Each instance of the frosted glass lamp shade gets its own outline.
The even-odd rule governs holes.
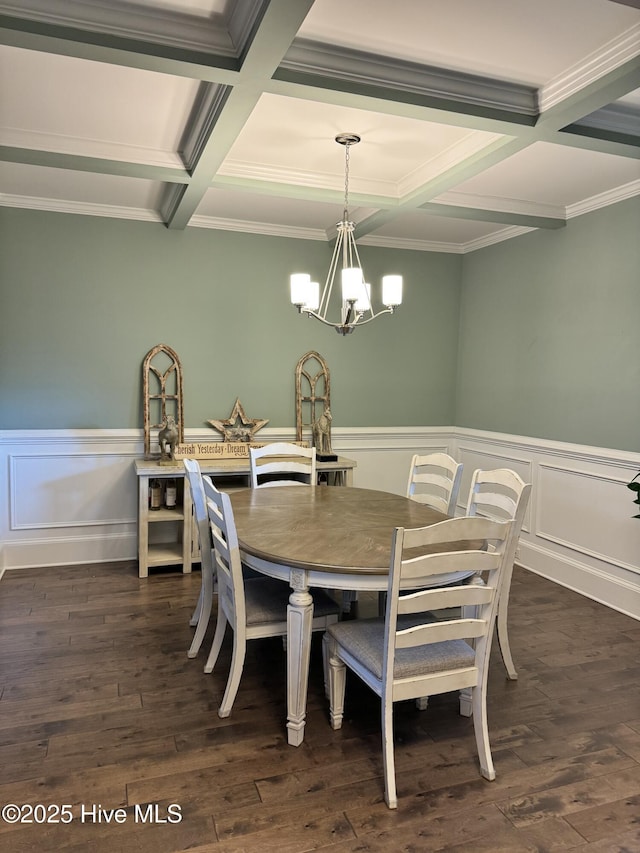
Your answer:
[[[308,300],[311,296],[311,282],[310,275],[302,273],[297,273],[290,276],[291,300],[292,304],[298,306],[305,306]]]
[[[308,309],[312,311],[317,311],[320,304],[320,287],[319,282],[313,281],[309,282],[308,298],[304,305],[305,309]]]
[[[385,275],[382,280],[382,302],[387,307],[400,305],[402,302],[402,288],[403,280],[401,275]]]
[[[363,276],[362,271],[359,267],[343,268],[341,275],[342,293],[342,297],[343,301],[356,301],[363,298],[365,293]]]
[[[371,285],[368,283],[364,283],[364,293],[361,292],[358,298],[355,303],[355,307],[356,311],[361,312],[371,311],[371,303],[370,299],[371,289]]]

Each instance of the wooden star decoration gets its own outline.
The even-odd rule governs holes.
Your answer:
[[[269,422],[268,419],[251,419],[247,417],[239,398],[237,398],[229,418],[222,420],[209,420],[206,422],[223,435],[224,441],[229,442],[251,442],[255,433]]]

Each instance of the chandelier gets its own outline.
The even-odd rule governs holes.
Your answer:
[[[335,137],[335,141],[345,147],[345,181],[343,218],[337,225],[337,237],[327,277],[321,296],[318,282],[311,281],[311,276],[305,273],[291,274],[291,303],[302,313],[336,329],[339,335],[351,334],[357,326],[361,326],[384,314],[391,314],[402,301],[402,275],[385,275],[382,280],[382,303],[385,307],[375,312],[371,303],[371,286],[365,279],[354,236],[354,222],[349,221],[348,203],[349,181],[350,147],[360,142],[360,136],[350,133],[344,133]],[[340,320],[335,322],[327,317],[336,274],[341,262],[341,307]]]

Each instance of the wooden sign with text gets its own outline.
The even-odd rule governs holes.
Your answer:
[[[249,448],[264,447],[268,442],[257,443],[251,442],[228,442],[216,441],[214,442],[193,442],[180,444],[175,447],[175,460],[182,460],[187,458],[200,459],[249,459]],[[294,441],[289,443],[307,447],[307,442]]]

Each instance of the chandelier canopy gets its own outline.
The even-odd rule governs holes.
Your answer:
[[[310,275],[305,273],[295,273],[291,275],[291,303],[302,313],[336,329],[340,335],[351,334],[357,326],[361,326],[386,313],[393,313],[395,308],[402,303],[402,275],[385,275],[382,280],[382,303],[385,307],[375,313],[371,303],[371,285],[366,281],[354,236],[354,222],[349,220],[348,204],[350,148],[362,139],[354,133],[344,133],[335,137],[335,141],[345,147],[345,188],[343,218],[337,225],[337,237],[326,281],[321,296],[318,282],[312,281]],[[333,288],[339,264],[341,264],[341,312],[339,321],[332,321],[328,316]]]

